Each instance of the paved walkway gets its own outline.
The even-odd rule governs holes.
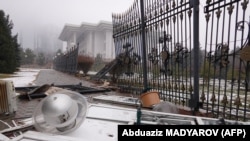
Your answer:
[[[83,86],[93,86],[94,84],[83,79],[84,78],[79,78],[71,74],[69,74],[58,71],[51,69],[43,69],[42,71],[41,69],[36,79],[33,83],[36,85],[52,84],[57,85],[72,85],[79,84],[81,82]]]

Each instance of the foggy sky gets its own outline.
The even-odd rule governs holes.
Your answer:
[[[132,4],[135,0],[0,0],[0,9],[4,10],[5,14],[9,15],[14,24],[13,34],[19,33],[19,41],[21,37],[22,43],[24,48],[34,48],[34,43],[35,37],[39,34],[43,32],[47,32],[45,36],[50,36],[56,38],[58,38],[65,24],[79,25],[83,22],[93,23],[97,23],[101,20],[108,21],[112,22],[112,13],[122,13],[126,11]],[[200,0],[201,6],[200,4],[201,15],[200,21],[205,21],[205,17],[203,13],[203,8],[205,4],[206,0]],[[205,23],[200,23],[200,27],[201,31],[205,30]],[[248,6],[246,14],[247,22],[250,13],[250,9]],[[204,37],[200,37],[201,42]],[[230,34],[230,30],[226,32]]]
[[[12,32],[14,34],[18,33],[22,38],[23,46],[27,48],[31,48],[34,44],[34,36],[38,33],[45,29],[49,30],[51,29],[58,33],[58,37],[65,24],[69,24],[80,25],[82,22],[97,23],[101,20],[108,21],[112,22],[112,13],[119,13],[123,12],[129,8],[132,4],[134,0],[0,0],[0,9],[4,11],[6,15],[9,15],[14,25]]]

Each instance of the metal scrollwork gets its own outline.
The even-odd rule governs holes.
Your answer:
[[[244,28],[244,24],[242,23],[247,23],[248,27],[248,33],[246,41],[244,43],[241,48],[239,54],[240,52],[240,59],[246,62],[245,66],[246,72],[246,77],[245,82],[246,80],[245,86],[248,91],[250,90],[249,87],[250,89],[250,73],[249,75],[250,69],[250,22],[246,22],[242,21],[238,23],[237,24],[237,28],[238,30],[242,30],[243,32]]]
[[[148,54],[149,61],[151,61],[154,65],[158,64],[159,60],[158,57],[159,59],[158,50],[157,48],[152,48],[151,51],[152,52]]]
[[[132,48],[130,43],[126,43],[123,47],[123,49],[124,49],[126,50],[122,53],[118,55],[118,61],[120,66],[125,67],[126,70],[127,68],[127,72],[124,73],[127,74],[132,74],[131,69],[131,65],[133,64],[135,65],[139,64],[140,60],[141,62],[141,58],[138,54],[134,53],[131,54],[132,49],[133,51],[133,46]]]
[[[169,68],[168,70],[168,64],[170,57],[170,52],[169,54],[168,48],[166,44],[166,42],[171,42],[172,38],[173,37],[169,34],[166,34],[165,30],[163,33],[163,37],[160,37],[159,39],[159,43],[164,45],[163,46],[161,53],[160,52],[160,56],[162,61],[163,68],[160,71],[166,75],[167,75],[167,74],[169,71],[171,76],[171,72]]]
[[[163,62],[167,62],[169,60],[170,56],[169,52],[167,51],[162,51],[160,55]]]
[[[220,66],[221,67],[226,67],[229,63],[228,56],[229,56],[228,52],[229,54],[229,46],[226,44],[224,44],[220,43],[222,44],[217,44],[216,49],[213,54],[213,51],[210,51],[207,55],[208,60],[210,63],[214,63],[216,66],[216,64]]]
[[[248,22],[240,21],[242,22],[238,22],[237,25],[237,30],[242,31],[243,31],[245,27],[244,24],[245,23],[247,23],[248,27],[248,35],[246,40],[242,46],[240,52],[240,58],[244,61],[250,61],[250,23]]]
[[[228,57],[229,47],[227,44],[221,44],[218,46],[218,50],[219,49],[221,54],[221,58],[219,62],[221,67],[226,67],[229,63]]]
[[[141,58],[137,53],[133,53],[132,57],[132,61],[134,65],[138,65],[140,63],[141,59]]]
[[[159,38],[159,42],[162,43],[164,43],[166,41],[167,42],[171,42],[172,38],[173,37],[169,34],[166,34],[164,31],[164,36]]]
[[[170,60],[172,60],[176,63],[183,64],[188,56],[189,52],[190,53],[187,48],[184,47],[181,43],[177,43],[175,44],[175,48],[174,52],[170,53],[167,46],[167,43],[170,43],[172,40],[172,36],[170,34],[166,34],[165,30],[162,38],[161,36],[159,39],[159,43],[162,44],[163,44],[162,49],[162,50],[159,55],[162,61],[163,67],[161,70],[161,72],[168,73],[166,72],[170,72],[171,75],[171,71],[168,67]]]
[[[182,57],[182,52],[184,48],[181,43],[176,43],[175,45],[174,58],[175,62],[177,63],[181,63],[182,62],[181,55]]]
[[[240,58],[245,61],[250,61],[250,44],[246,46],[240,51]]]

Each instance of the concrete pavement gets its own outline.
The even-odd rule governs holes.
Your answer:
[[[47,84],[62,85],[72,85],[79,84],[81,82],[83,86],[85,86],[90,87],[94,85],[94,84],[90,82],[85,80],[81,77],[77,77],[72,74],[69,74],[58,71],[51,69],[42,69],[37,76],[33,83],[36,85],[40,86],[41,85]]]

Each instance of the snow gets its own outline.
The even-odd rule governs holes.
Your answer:
[[[20,70],[14,73],[13,77],[1,79],[0,80],[9,80],[13,81],[14,86],[17,87],[22,87],[36,85],[32,82],[36,79],[36,77],[38,74],[40,70],[40,69],[24,68],[20,68]]]

